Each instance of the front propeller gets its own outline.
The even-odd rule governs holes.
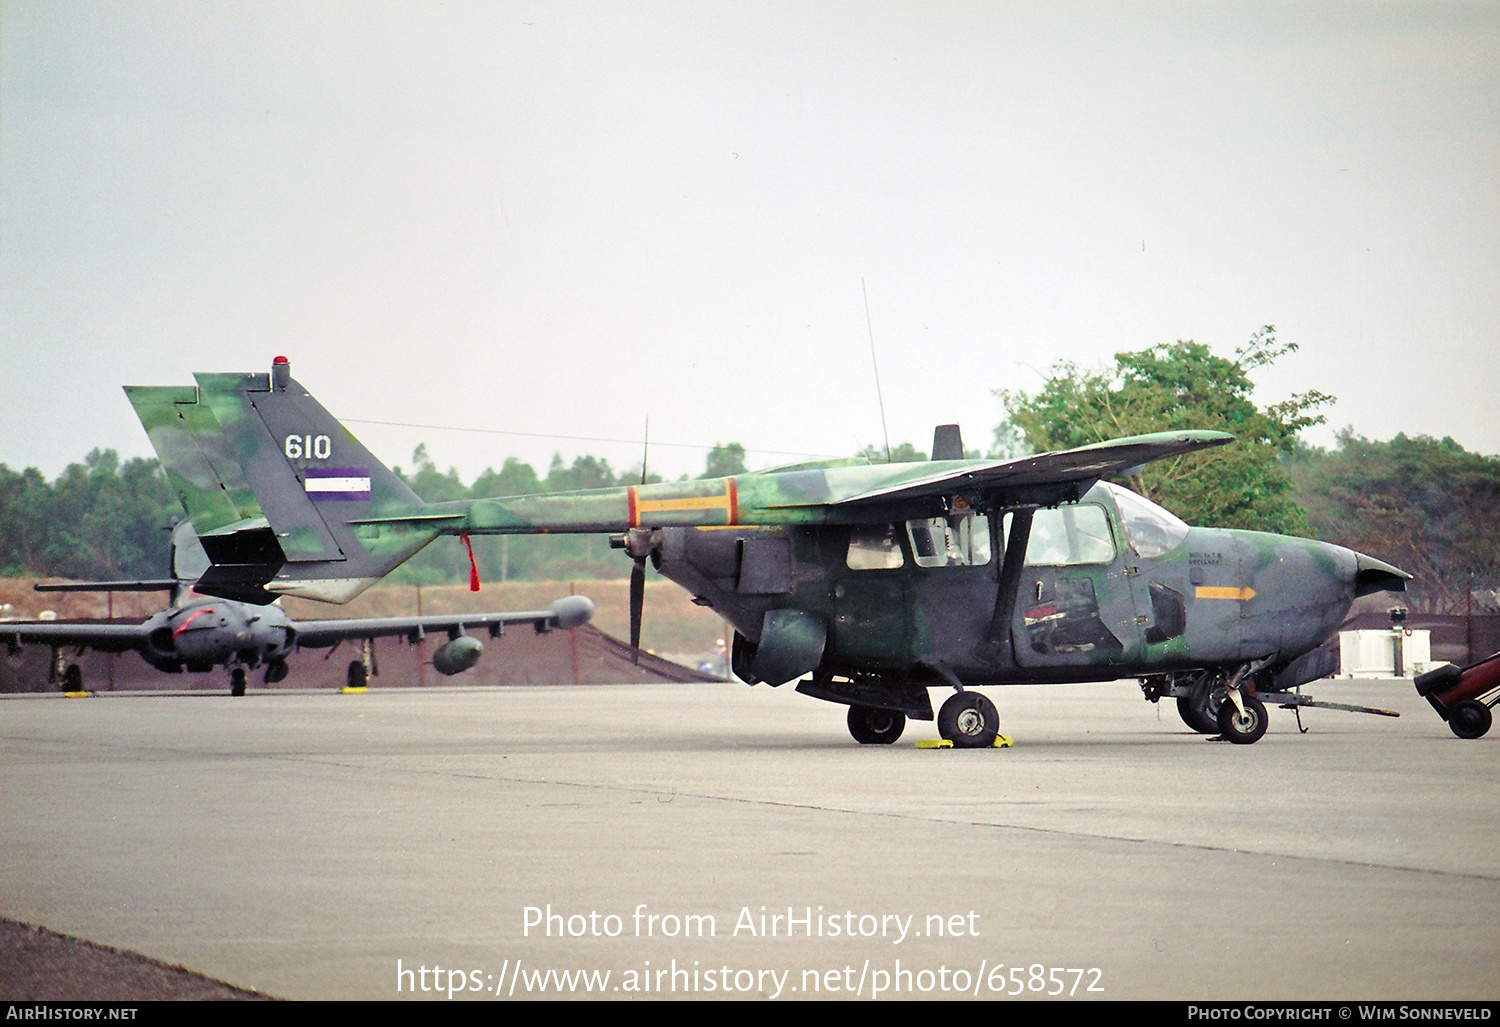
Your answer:
[[[646,556],[635,557],[630,577],[629,593],[630,642],[633,652],[634,663],[639,664],[640,640],[644,600],[645,568]]]
[[[634,559],[629,586],[629,631],[634,663],[639,664],[641,627],[643,615],[646,561],[657,553],[660,545],[659,535],[651,529],[634,528],[623,534],[611,537],[610,543],[613,548],[623,549]]]

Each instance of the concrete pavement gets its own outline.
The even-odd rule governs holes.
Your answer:
[[[895,747],[860,747],[847,736],[842,709],[783,690],[723,684],[444,689],[228,695],[11,696],[0,701],[0,916],[131,951],[269,996],[312,999],[595,997],[1045,997],[1050,993],[1111,999],[1497,999],[1500,991],[1500,820],[1493,792],[1500,732],[1472,742],[1456,739],[1406,682],[1331,682],[1308,689],[1321,699],[1399,709],[1400,720],[1306,710],[1302,735],[1291,713],[1272,708],[1270,733],[1253,747],[1212,742],[1185,729],[1172,706],[1145,704],[1134,682],[988,689],[1015,748],[983,751],[916,750],[934,725],[913,723]]]

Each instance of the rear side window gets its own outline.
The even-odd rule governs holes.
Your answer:
[[[916,564],[923,567],[975,566],[989,563],[991,556],[989,522],[987,517],[968,512],[933,518],[906,521],[906,529]]]
[[[901,568],[904,563],[904,557],[896,538],[893,524],[858,526],[852,527],[846,558],[847,566],[853,570],[884,570]]]

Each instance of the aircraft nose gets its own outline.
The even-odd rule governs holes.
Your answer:
[[[1412,575],[1389,564],[1362,553],[1356,552],[1355,596],[1363,596],[1383,591],[1405,591],[1405,583]]]
[[[553,602],[548,609],[557,620],[558,627],[565,629],[580,627],[591,619],[595,609],[592,601],[584,596],[568,596]]]

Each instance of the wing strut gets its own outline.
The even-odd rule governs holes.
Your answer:
[[[977,655],[990,663],[1003,663],[1012,655],[1011,636],[1011,624],[1035,509],[1028,507],[1014,510],[997,588],[996,604],[986,638],[981,644]]]

